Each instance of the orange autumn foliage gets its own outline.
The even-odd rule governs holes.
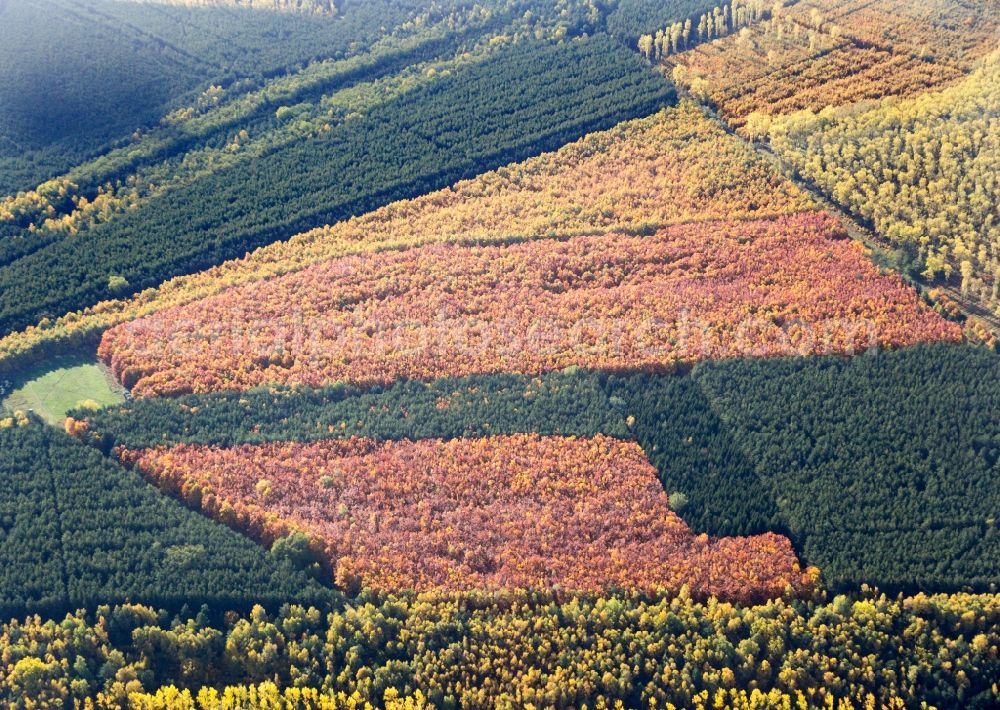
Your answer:
[[[860,46],[848,39],[803,29],[796,35],[786,28],[780,36],[770,23],[748,28],[742,35],[731,36],[671,58],[668,64],[675,78],[692,90],[706,95],[730,124],[742,128],[753,114],[784,115],[805,109],[820,110],[826,107],[895,95],[909,96],[956,80],[962,76],[960,69],[875,47]]]
[[[774,216],[810,208],[810,200],[738,139],[732,137],[689,102],[584,138],[555,151],[495,170],[418,198],[397,202],[360,217],[310,231],[193,275],[177,277],[128,299],[107,301],[0,339],[0,367],[31,360],[34,353],[50,348],[57,350],[96,338],[109,327],[218,293],[232,286],[255,283],[340,256],[402,249],[433,243],[505,242],[544,237],[621,232],[647,232],[669,224],[727,218]]]
[[[995,49],[1000,25],[1000,13],[946,0],[803,0],[784,7],[776,6],[770,18],[729,36],[668,58],[665,62],[676,79],[696,93],[709,97],[729,123],[742,128],[752,117],[784,115],[805,109],[815,110],[893,96],[911,96],[956,82],[971,70],[977,62]],[[745,131],[754,137],[759,131],[752,124]]]
[[[153,482],[199,503],[204,511],[267,541],[299,529],[319,540],[328,564],[343,585],[363,585],[384,590],[562,589],[567,592],[618,589],[678,592],[684,584],[697,597],[714,596],[743,603],[812,589],[815,571],[801,571],[788,539],[771,533],[751,537],[710,539],[696,534],[668,507],[668,498],[639,445],[603,436],[582,439],[520,434],[476,439],[379,442],[365,439],[327,440],[310,443],[272,443],[225,448],[192,445],[119,452],[124,461],[138,466]]]
[[[929,309],[895,276],[883,276],[831,218],[820,212],[770,219],[676,225],[649,236],[606,235],[493,246],[434,245],[397,252],[335,259],[252,287],[234,288],[214,297],[116,327],[105,334],[99,352],[116,374],[138,397],[249,388],[271,383],[317,386],[338,381],[374,386],[400,380],[505,372],[535,374],[575,366],[614,371],[671,371],[677,363],[736,356],[850,353],[876,346],[898,347],[926,341],[960,340],[961,330]]]

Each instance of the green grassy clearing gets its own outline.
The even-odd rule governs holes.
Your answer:
[[[30,371],[8,378],[10,393],[4,393],[3,407],[9,411],[30,410],[50,424],[59,425],[67,412],[86,400],[90,400],[102,406],[124,402],[124,394],[121,388],[114,383],[104,369],[90,357],[75,356],[55,359],[42,364]]]

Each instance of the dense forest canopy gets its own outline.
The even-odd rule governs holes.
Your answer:
[[[1000,706],[1000,312],[997,232],[999,0],[0,0],[0,706],[14,710],[295,710],[525,707],[549,709],[992,708]]]
[[[797,169],[878,229],[899,251],[902,265],[931,279],[943,277],[958,283],[961,291],[995,310],[1000,309],[1000,146],[1000,52],[985,58],[984,65],[956,86],[908,100],[887,100],[877,105],[854,110],[796,114],[774,123],[768,134],[775,148],[788,156]]]
[[[42,3],[25,0],[8,0],[0,11],[0,64],[4,69],[0,90],[0,195],[28,189],[146,128],[156,125],[162,117],[213,84],[226,85],[239,79],[261,79],[293,70],[313,59],[342,58],[354,54],[421,14],[426,5],[414,0],[346,0],[337,21],[283,13],[260,13],[214,7],[186,7],[158,4],[145,5],[111,0],[54,0]]]
[[[132,2],[157,2],[172,5],[192,7],[212,7],[243,8],[253,10],[263,10],[297,12],[312,14],[335,15],[339,13],[341,3],[334,0],[258,0],[254,3],[254,0],[128,0]]]
[[[812,201],[744,143],[731,135],[688,100],[672,108],[583,137],[554,151],[494,170],[420,197],[389,204],[371,213],[274,243],[215,269],[175,278],[130,298],[112,297],[85,311],[72,312],[44,324],[0,339],[0,363],[14,368],[63,349],[91,347],[106,328],[217,293],[233,285],[251,283],[295,271],[340,256],[435,243],[465,243],[481,239],[500,243],[555,236],[646,233],[673,224],[712,220],[771,217],[812,209]],[[331,95],[328,100],[353,111],[372,101],[377,105],[398,90],[412,88],[407,77],[364,83]],[[117,194],[76,209],[73,219],[108,221],[132,201]],[[206,151],[205,161],[236,160],[244,151]],[[328,119],[326,111],[304,123],[312,135],[316,123],[321,129]],[[432,64],[428,69],[451,69],[451,62]],[[282,141],[295,141],[297,134],[282,134]],[[416,82],[428,81],[425,69]],[[166,184],[156,178],[158,190]]]
[[[472,437],[527,432],[588,437],[601,433],[640,442],[668,491],[685,496],[680,514],[696,531],[719,535],[747,535],[776,529],[792,535],[806,563],[820,567],[828,584],[842,590],[868,583],[895,590],[989,589],[1000,554],[995,528],[1000,434],[1000,357],[984,348],[935,344],[847,358],[738,359],[698,364],[690,374],[610,376],[592,372],[558,372],[540,377],[502,375],[401,383],[368,391],[340,385],[318,390],[297,388],[140,400],[91,414],[79,412],[74,415],[91,423],[82,436],[106,451],[117,445],[131,449],[191,443],[231,447],[249,443],[359,437],[389,440]]]
[[[454,596],[363,595],[352,604],[328,609],[290,605],[273,614],[260,607],[223,625],[201,616],[161,614],[146,606],[120,605],[43,624],[38,618],[0,625],[0,644],[7,650],[0,682],[0,698],[23,698],[27,693],[50,702],[99,696],[97,708],[121,708],[131,696],[133,707],[172,710],[244,710],[248,708],[449,708],[535,705],[545,707],[660,707],[698,710],[791,707],[909,708],[926,702],[937,707],[990,708],[996,703],[990,680],[997,678],[1000,610],[996,595],[915,596],[892,600],[880,595],[791,603],[780,600],[752,607],[696,602],[687,597],[646,599],[623,595],[556,600],[549,594],[513,594]],[[37,649],[52,649],[43,658]]]
[[[651,234],[584,236],[498,245],[437,245],[330,260],[267,282],[230,289],[215,297],[119,326],[104,334],[98,353],[124,385],[141,397],[248,388],[269,383],[320,385],[337,381],[380,386],[396,380],[505,372],[536,374],[573,366],[621,372],[670,372],[680,364],[751,354],[758,357],[798,354],[853,353],[873,347],[894,347],[960,339],[960,330],[919,301],[908,287],[880,272],[823,214],[806,213],[783,218],[672,226]],[[753,330],[747,327],[746,313],[770,314],[798,325],[792,332],[763,317]],[[830,288],[841,295],[835,302],[825,297]],[[825,255],[818,264],[811,257],[818,251]]]
[[[712,9],[718,4],[709,0],[675,0],[671,2],[656,3],[645,0],[617,0],[612,11],[608,14],[607,23],[608,32],[633,45],[641,35],[646,34],[678,21],[682,22]]]
[[[388,202],[425,192],[561,144],[626,119],[647,115],[674,99],[670,83],[643,69],[639,59],[603,35],[572,42],[523,41],[370,109],[361,119],[343,121],[305,140],[281,145],[251,161],[239,162],[143,202],[122,217],[77,234],[39,241],[37,248],[0,267],[0,331],[22,328],[44,316],[82,308],[112,295],[138,291],[176,275],[206,268],[293,234],[371,210]],[[495,86],[519,81],[520,91],[496,93]],[[84,263],[74,257],[75,249],[85,249],[89,257]],[[114,276],[125,280],[118,291],[109,290]]]
[[[3,578],[0,610],[6,616],[43,612],[49,614],[131,600],[178,609],[206,604],[220,611],[261,603],[273,606],[292,600],[316,603],[331,595],[285,559],[261,548],[244,537],[189,510],[69,436],[35,421],[20,419],[0,419],[0,474],[5,482],[0,499],[0,532]]]
[[[724,119],[749,138],[764,142],[783,162],[787,172],[806,182],[872,229],[875,239],[888,253],[887,262],[916,280],[944,290],[996,329],[998,306],[998,264],[996,256],[998,123],[997,72],[1000,15],[995,2],[978,3],[931,0],[915,3],[898,0],[815,2],[776,3],[766,19],[736,32],[731,20],[725,20],[721,39],[678,53],[652,51],[676,81],[714,106]]]

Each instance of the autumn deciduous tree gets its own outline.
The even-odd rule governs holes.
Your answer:
[[[582,439],[520,434],[473,439],[378,442],[364,439],[324,440],[308,444],[279,442],[231,448],[185,446],[119,452],[167,490],[211,492],[232,505],[232,522],[259,538],[279,538],[272,549],[288,549],[286,530],[302,529],[322,542],[327,565],[341,589],[354,594],[363,586],[389,590],[546,589],[555,586],[566,591],[595,591],[616,588],[644,590],[689,588],[694,595],[747,601],[791,593],[808,594],[816,580],[815,571],[802,572],[787,538],[768,533],[751,537],[710,539],[707,535],[695,536],[671,508],[686,503],[682,493],[668,497],[642,451],[636,445],[600,435]],[[331,486],[318,485],[317,474],[339,471]],[[265,478],[271,483],[266,495],[255,482]]]
[[[965,295],[1000,313],[995,276],[1000,270],[1000,222],[995,211],[1000,197],[994,171],[983,157],[1000,151],[1000,129],[992,117],[1000,107],[1000,54],[993,54],[983,61],[985,65],[954,86],[911,99],[886,99],[864,110],[804,112],[773,121],[770,130],[771,144],[802,173],[855,213],[873,223],[878,233],[913,256],[912,269],[931,280],[941,278],[958,286]]]
[[[855,710],[873,707],[902,710],[917,701],[936,707],[997,704],[997,595],[840,596],[829,602],[772,602],[756,608],[679,598],[618,595],[557,600],[547,594],[507,594],[368,596],[348,606],[318,609],[292,605],[275,614],[256,609],[248,615],[232,615],[227,625],[157,613],[154,608],[135,606],[101,607],[92,617],[81,612],[54,621],[35,617],[0,624],[0,643],[8,652],[0,673],[0,697],[22,697],[25,682],[37,686],[53,700],[78,698],[85,709],[116,710],[129,704],[154,710],[261,710],[279,707],[368,710],[374,707],[398,710],[445,706],[482,707],[514,702],[558,707],[571,701],[590,707],[634,706],[702,710],[821,706]],[[107,632],[116,626],[132,632],[115,638]],[[623,667],[619,661],[626,650],[631,662]],[[154,669],[177,669],[175,676]],[[265,672],[274,676],[255,682]]]
[[[259,285],[232,288],[221,295],[114,328],[105,334],[98,352],[136,396],[171,395],[227,389],[248,389],[266,383],[321,385],[342,381],[364,386],[472,374],[511,372],[534,374],[575,366],[614,371],[672,371],[677,363],[744,355],[763,356],[848,352],[877,345],[896,347],[919,342],[960,339],[960,330],[931,311],[894,276],[881,274],[832,219],[819,212],[752,221],[704,222],[668,227],[650,236],[608,235],[536,240],[500,246],[428,245],[401,251],[330,260]],[[309,338],[294,335],[302,328]]]
[[[646,233],[662,224],[715,218],[765,216],[797,211],[811,205],[803,193],[778,175],[749,148],[707,119],[695,105],[685,104],[566,145],[555,152],[494,171],[418,198],[398,202],[358,218],[307,232],[211,270],[173,279],[132,299],[106,301],[87,311],[68,314],[43,328],[37,327],[0,339],[0,363],[11,368],[33,361],[50,349],[87,341],[113,325],[215,293],[234,285],[260,281],[334,257],[444,241],[462,243],[472,238],[498,241],[584,233],[596,234],[620,231]],[[736,171],[742,176],[738,182],[730,178]]]

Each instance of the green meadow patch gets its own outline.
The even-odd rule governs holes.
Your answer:
[[[124,402],[124,391],[112,379],[103,366],[90,357],[73,356],[55,359],[41,364],[32,370],[9,376],[0,376],[0,387],[2,387],[3,407],[9,411],[32,411],[50,424],[58,425],[69,411],[77,407],[104,406]]]

